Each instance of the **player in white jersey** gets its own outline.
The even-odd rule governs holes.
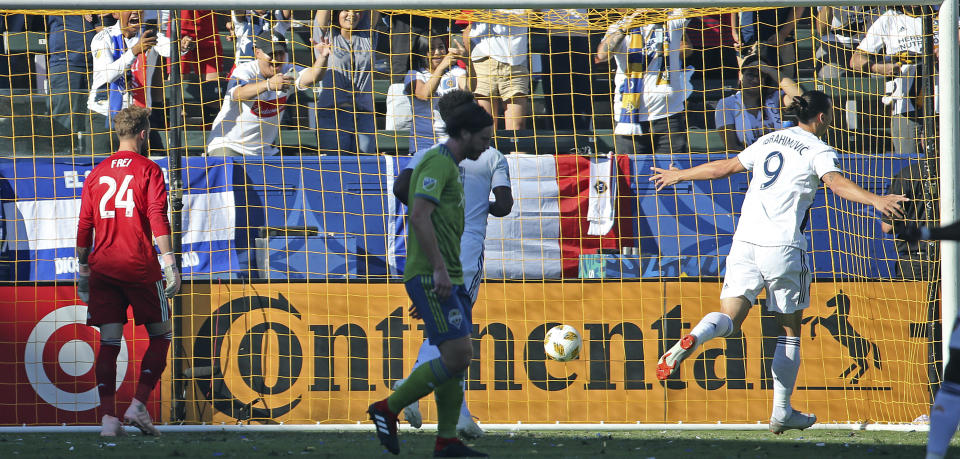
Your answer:
[[[464,159],[459,164],[465,199],[464,220],[464,229],[461,239],[461,261],[465,286],[470,295],[472,302],[476,302],[483,271],[483,253],[488,214],[503,218],[511,212],[513,201],[508,166],[502,153],[491,147],[482,153],[477,160]],[[413,170],[428,149],[418,151],[396,178],[393,191],[400,201],[407,205],[410,178]],[[459,436],[470,439],[479,437],[483,432],[473,419],[464,399],[457,427]],[[455,111],[457,106],[464,103],[472,103],[473,97],[468,91],[454,90],[463,93],[462,97],[442,99],[438,108],[441,115]],[[417,361],[414,368],[440,356],[439,349],[425,339],[418,353]],[[422,422],[418,401],[403,409],[405,419],[413,426],[419,428]],[[441,144],[446,140],[445,132],[439,132]],[[492,191],[495,201],[488,201]],[[395,387],[404,381],[400,379]]]
[[[926,459],[941,459],[945,457],[951,439],[956,432],[960,419],[960,329],[956,324],[960,324],[959,317],[952,332],[949,347],[949,359],[943,374],[943,380],[930,411],[930,425]],[[899,222],[894,222],[894,231],[899,238],[907,241],[930,240],[943,240],[960,241],[960,221],[941,227],[917,227],[908,223],[904,225]]]
[[[650,180],[655,182],[658,190],[683,181],[720,179],[739,172],[751,171],[752,175],[726,264],[726,271],[721,294],[721,311],[707,314],[691,331],[668,350],[658,361],[657,378],[664,380],[676,373],[680,362],[690,356],[699,345],[713,338],[730,336],[738,330],[762,288],[767,289],[767,307],[777,318],[783,329],[773,359],[774,400],[770,423],[771,432],[778,434],[790,429],[805,429],[816,422],[816,416],[793,410],[790,401],[800,362],[799,344],[802,310],[809,306],[809,288],[811,277],[803,232],[809,208],[822,181],[840,198],[873,206],[883,214],[903,218],[899,202],[909,200],[901,195],[877,195],[865,190],[843,176],[835,150],[820,140],[833,120],[833,107],[829,96],[819,91],[809,91],[794,99],[787,112],[798,119],[799,126],[776,131],[761,137],[734,158],[706,163],[687,170],[651,168],[655,171]]]

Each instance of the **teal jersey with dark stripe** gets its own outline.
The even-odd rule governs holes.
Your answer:
[[[429,150],[413,171],[410,184],[408,221],[418,198],[424,199],[437,205],[431,216],[439,249],[446,265],[451,282],[455,284],[463,284],[463,277],[460,259],[460,242],[464,227],[464,194],[460,169],[451,152],[442,144],[438,144]],[[408,232],[407,257],[403,281],[407,281],[418,275],[433,275],[433,268],[422,249],[414,231],[411,227]]]

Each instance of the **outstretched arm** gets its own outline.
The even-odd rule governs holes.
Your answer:
[[[302,89],[304,89],[315,84],[322,79],[328,69],[327,64],[332,49],[328,38],[321,38],[321,42],[314,44],[315,54],[316,58],[314,64],[301,72],[299,84]]]
[[[822,181],[837,195],[844,199],[864,204],[873,206],[884,215],[899,218],[904,218],[900,202],[910,201],[907,197],[898,194],[878,195],[864,189],[838,172],[829,172],[822,177]]]
[[[960,241],[960,221],[948,225],[939,227],[918,227],[911,224],[907,224],[902,227],[893,227],[899,238],[909,241],[928,240],[943,240]]]
[[[655,182],[657,187],[657,192],[666,187],[683,181],[706,180],[712,180],[727,177],[736,173],[747,171],[739,160],[735,157],[727,159],[709,162],[689,169],[678,169],[672,166],[669,170],[655,167],[651,167],[654,173],[649,180]]]
[[[934,240],[951,240],[955,241],[960,240],[960,221],[945,226],[929,228],[929,239]]]

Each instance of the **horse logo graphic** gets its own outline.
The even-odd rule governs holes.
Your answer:
[[[840,378],[846,378],[853,374],[849,384],[858,384],[860,378],[870,367],[870,357],[872,353],[873,366],[881,370],[881,357],[877,345],[858,333],[849,321],[850,303],[849,297],[841,292],[827,302],[827,306],[835,309],[834,313],[826,317],[807,317],[801,323],[810,323],[810,334],[812,340],[816,335],[816,326],[820,325],[826,329],[836,341],[846,348],[847,352],[854,362],[841,374]]]

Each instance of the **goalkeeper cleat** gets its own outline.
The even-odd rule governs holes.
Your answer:
[[[434,453],[434,457],[490,457],[486,454],[475,450],[462,443],[459,439],[441,439],[438,437]]]
[[[113,437],[124,436],[125,432],[122,424],[118,418],[110,415],[103,415],[102,420],[101,437]]]
[[[419,401],[416,401],[411,404],[403,408],[402,412],[405,419],[411,427],[419,429],[422,425],[422,415],[419,408]],[[402,379],[395,382],[392,389],[395,390],[406,381],[406,379]]]
[[[134,398],[124,415],[125,422],[138,428],[143,434],[153,436],[159,436],[160,433],[153,424],[150,416],[146,409],[145,404]]]
[[[483,429],[475,422],[473,418],[469,416],[465,416],[461,414],[457,424],[457,432],[460,438],[467,440],[473,440],[485,435]]]
[[[781,421],[771,418],[769,426],[769,430],[773,433],[778,435],[788,430],[794,429],[803,430],[810,427],[818,421],[814,414],[806,414],[794,409],[788,419]]]
[[[696,337],[690,334],[683,337],[676,343],[659,359],[657,367],[657,378],[660,380],[665,380],[675,373],[680,362],[682,362],[696,348]]]
[[[375,425],[378,438],[381,444],[388,449],[391,453],[395,455],[399,454],[399,444],[397,432],[397,426],[398,422],[396,414],[392,413],[388,407],[386,398],[369,406],[368,411],[368,415]]]

